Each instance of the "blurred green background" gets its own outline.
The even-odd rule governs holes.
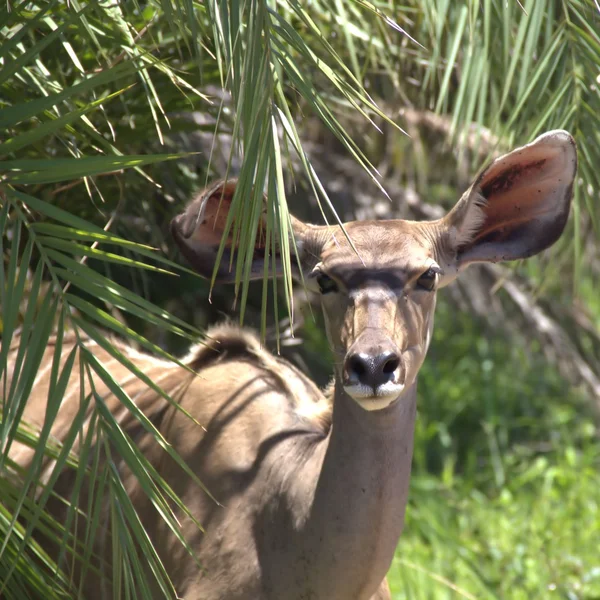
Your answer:
[[[1,271],[3,348],[28,324],[27,312],[47,294],[57,297],[57,313],[41,315],[71,329],[70,314],[80,315],[63,288],[114,318],[113,330],[142,347],[156,345],[178,355],[204,327],[244,308],[244,322],[263,330],[265,341],[325,386],[332,370],[318,304],[296,288],[296,336],[290,337],[286,286],[264,300],[262,282],[225,288],[214,288],[189,273],[167,274],[135,267],[132,258],[160,267],[159,252],[181,263],[168,235],[168,221],[204,183],[229,172],[256,183],[258,200],[263,187],[275,191],[271,201],[314,223],[337,218],[434,218],[454,204],[478,169],[491,158],[552,128],[567,128],[578,140],[580,167],[571,220],[559,244],[541,257],[508,267],[472,267],[465,279],[440,293],[433,342],[419,378],[419,411],[407,523],[389,577],[395,599],[600,599],[600,445],[598,435],[600,396],[600,245],[598,241],[600,170],[600,8],[591,0],[368,2],[340,0],[329,2],[129,2],[15,2],[0,6],[0,189],[3,267]],[[104,301],[86,284],[57,269],[49,248],[88,261],[80,268],[93,270],[169,312],[151,323],[108,290]],[[77,222],[81,232],[95,224],[114,235],[159,250],[145,256],[116,239],[65,240],[61,247],[39,224],[70,221],[52,212],[55,207],[86,221]],[[7,598],[47,597],[52,581],[25,568],[33,554],[21,554],[16,572],[7,565],[16,555],[0,551],[0,573],[10,573]],[[18,528],[11,520],[19,501],[4,502],[0,530],[9,541]],[[107,325],[91,311],[83,316],[99,327]],[[17,434],[3,421],[3,442]],[[182,338],[173,317],[190,325]],[[105,251],[126,258],[116,263]]]

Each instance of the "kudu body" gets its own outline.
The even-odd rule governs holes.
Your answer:
[[[416,407],[416,379],[431,338],[436,292],[471,262],[509,260],[528,257],[550,246],[561,235],[568,216],[576,167],[575,143],[566,132],[554,131],[492,162],[444,219],[432,222],[387,221],[346,223],[346,231],[355,246],[353,250],[339,227],[316,227],[291,219],[300,263],[306,283],[321,293],[329,341],[335,356],[335,380],[329,394],[325,394],[292,365],[265,352],[251,333],[227,325],[210,330],[210,343],[194,349],[184,361],[198,376],[180,367],[130,350],[122,350],[154,381],[168,391],[206,430],[163,400],[99,347],[89,346],[222,505],[216,504],[173,463],[100,382],[98,387],[111,411],[207,531],[203,534],[191,520],[182,518],[182,532],[202,563],[202,571],[163,523],[136,481],[124,472],[125,485],[180,597],[188,599],[225,600],[386,600],[391,597],[385,577],[402,531],[409,483]],[[202,275],[210,277],[235,184],[218,184],[200,194],[172,224],[172,232],[183,254]],[[48,369],[42,369],[23,419],[41,425],[49,379]],[[52,432],[59,439],[77,411],[79,391],[69,388]],[[31,452],[23,446],[14,449],[13,459],[26,468]],[[231,280],[227,249],[218,274],[221,281]],[[265,249],[256,248],[254,273],[261,275]],[[91,585],[85,597],[100,598],[107,587]]]

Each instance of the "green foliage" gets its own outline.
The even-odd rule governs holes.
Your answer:
[[[497,332],[486,334],[484,324],[442,302],[437,308],[435,338],[419,377],[419,391],[427,403],[418,430],[422,440],[421,453],[415,455],[415,464],[419,469],[453,473],[457,464],[462,474],[477,481],[477,472],[484,466],[495,471],[496,486],[501,486],[507,481],[503,471],[503,456],[517,445],[534,448],[548,444],[558,448],[558,441],[571,446],[595,434],[589,416],[581,422],[587,406],[585,397],[569,386],[555,369],[548,365],[536,341],[526,346]],[[472,448],[488,448],[490,452],[471,454]]]
[[[227,175],[241,156],[233,233],[240,240],[235,288],[242,308],[249,294],[246,279],[263,191],[267,189],[270,245],[289,259],[288,212],[283,180],[296,153],[326,218],[335,219],[335,211],[302,146],[304,114],[316,115],[351,157],[374,178],[377,173],[360,140],[349,135],[345,123],[357,116],[369,124],[387,120],[377,105],[410,106],[448,116],[450,138],[456,146],[483,143],[483,154],[531,139],[543,129],[566,127],[576,135],[580,150],[580,175],[571,227],[550,260],[529,263],[523,270],[546,295],[575,289],[599,324],[597,286],[587,269],[598,221],[600,123],[598,14],[594,0],[506,2],[502,0],[437,1],[370,4],[362,0],[249,2],[52,2],[4,2],[0,7],[0,296],[0,376],[5,372],[9,345],[21,335],[12,386],[3,388],[0,432],[0,595],[9,599],[70,597],[77,589],[32,537],[34,525],[72,550],[84,567],[91,568],[91,543],[99,528],[101,496],[109,494],[118,548],[114,570],[131,597],[149,597],[149,585],[134,547],[140,546],[159,587],[167,597],[174,593],[115,471],[99,465],[117,446],[170,528],[178,529],[170,507],[179,503],[94,394],[81,398],[82,407],[61,446],[48,435],[73,363],[55,364],[44,430],[35,433],[20,419],[52,329],[69,330],[107,345],[101,327],[164,357],[157,332],[165,332],[183,344],[199,335],[193,312],[181,317],[181,298],[194,292],[207,305],[209,289],[169,258],[164,226],[179,204],[212,177]],[[571,391],[535,349],[487,337],[483,326],[441,305],[435,342],[423,371],[412,502],[407,528],[391,578],[397,598],[444,598],[469,594],[483,598],[544,598],[553,590],[568,599],[598,597],[598,453],[594,427],[576,390]],[[67,524],[79,519],[75,506],[84,485],[92,485],[84,547],[78,546],[65,527],[48,516],[53,484],[64,469],[76,474],[72,497],[67,499]],[[224,170],[216,171],[212,154],[181,157],[180,140],[198,132],[227,135],[234,149]],[[103,367],[84,352],[81,381],[97,372],[159,444],[161,439]],[[424,198],[447,175],[438,162],[415,160]],[[273,283],[274,313],[292,312],[290,271],[287,259],[283,284]],[[24,474],[8,456],[15,441],[35,451],[31,469]],[[328,351],[320,328],[307,328],[308,345],[323,359]],[[33,501],[31,492],[48,458],[54,459],[47,485]],[[77,454],[71,452],[89,405],[91,427]],[[398,151],[385,159],[402,164],[409,141],[399,133]],[[263,326],[268,320],[266,284],[259,305]],[[92,454],[91,435],[100,435],[99,453]],[[196,110],[204,118],[200,125],[183,113]]]
[[[597,542],[600,529],[600,509],[597,492],[600,481],[598,474],[598,451],[589,444],[585,452],[576,451],[571,447],[536,458],[504,457],[510,464],[506,471],[509,480],[496,492],[482,492],[467,479],[459,476],[451,486],[431,477],[416,475],[411,485],[411,500],[405,533],[400,543],[390,577],[396,600],[410,598],[439,600],[449,598],[507,599],[514,600],[557,598],[580,599],[596,598],[600,592],[600,571],[598,567]],[[486,471],[482,468],[481,479]]]

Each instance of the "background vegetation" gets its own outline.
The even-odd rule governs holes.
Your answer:
[[[44,510],[51,486],[33,503],[28,492],[39,476],[44,452],[57,458],[53,474],[66,467],[99,474],[69,453],[71,444],[55,445],[18,423],[52,327],[101,336],[108,329],[151,351],[179,352],[207,325],[235,308],[245,321],[263,329],[267,342],[325,384],[330,370],[319,317],[314,322],[302,291],[293,291],[288,273],[276,286],[244,283],[247,251],[252,237],[252,218],[263,188],[269,190],[272,239],[287,238],[287,210],[314,221],[397,216],[429,219],[451,206],[484,161],[551,128],[564,127],[576,135],[581,162],[572,218],[559,244],[544,256],[510,268],[472,268],[466,280],[442,292],[433,344],[420,378],[419,416],[408,522],[390,575],[395,598],[535,598],[600,599],[600,451],[597,423],[600,395],[599,206],[600,171],[600,13],[594,0],[368,2],[344,0],[313,2],[61,2],[4,2],[0,8],[0,266],[1,320],[0,375],[11,343],[19,343],[22,351],[14,386],[3,389],[0,440],[0,595],[9,598],[56,598],[76,595],[72,582],[54,574],[56,566],[30,536],[34,522],[72,542]],[[236,289],[211,288],[180,267],[167,233],[169,220],[198,187],[227,173],[239,175],[240,249]],[[20,473],[8,454],[15,439],[40,448],[30,472]],[[123,581],[134,596],[140,592],[137,554],[125,545]],[[118,437],[117,425],[96,416],[108,440]],[[134,519],[122,517],[132,540],[142,539]],[[145,458],[134,456],[129,467],[142,473]],[[290,337],[289,316],[293,306],[297,337]],[[58,407],[61,387],[57,383],[49,404]],[[109,479],[106,492],[118,495],[118,481]],[[157,499],[168,493],[157,481]]]

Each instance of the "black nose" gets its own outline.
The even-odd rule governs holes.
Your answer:
[[[363,384],[371,387],[375,390],[381,385],[394,380],[394,374],[400,365],[400,358],[396,353],[389,351],[378,354],[356,353],[347,357],[346,362],[346,370],[349,378],[356,380]]]

